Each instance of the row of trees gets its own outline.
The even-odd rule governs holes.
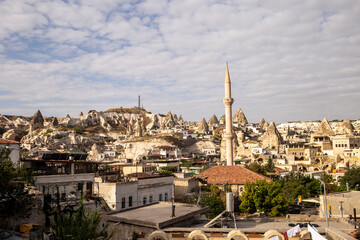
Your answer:
[[[313,197],[320,194],[320,182],[316,179],[304,176],[300,174],[292,174],[281,180],[268,182],[264,180],[253,183],[245,183],[245,190],[242,194],[241,198],[240,211],[246,213],[264,212],[266,214],[273,217],[277,216],[281,216],[287,213],[290,204],[296,204],[299,196],[305,197],[303,198]]]
[[[290,174],[279,180],[267,182],[265,180],[254,183],[246,183],[240,199],[235,198],[235,204],[239,204],[239,208],[235,207],[235,211],[237,210],[242,213],[248,213],[263,212],[271,217],[281,216],[287,213],[290,205],[298,203],[298,197],[309,198],[318,196],[322,191],[322,186],[318,180],[299,173],[297,174]],[[326,184],[326,190],[328,193],[346,190],[346,184],[348,184],[350,190],[360,190],[360,168],[353,168],[348,170],[340,180],[340,185],[337,185],[329,174],[324,174],[323,180]],[[214,217],[225,209],[225,192],[230,190],[225,187],[223,192],[214,185],[209,188],[205,188],[201,200],[202,205],[210,206],[212,208],[208,213],[208,217]],[[261,172],[267,173],[265,169],[271,169],[272,165],[270,160],[264,167],[254,163],[250,168],[254,168]]]
[[[303,196],[304,198],[313,197],[319,195],[321,186],[318,180],[299,174],[291,174],[283,179],[275,181],[267,182],[265,180],[254,183],[246,183],[245,188],[240,197],[235,196],[235,211],[242,213],[248,213],[263,212],[268,215],[273,217],[277,216],[281,216],[287,213],[290,204],[296,204],[298,200],[298,196]],[[225,193],[231,190],[229,186],[224,186],[224,191],[220,190],[215,184],[211,186],[202,188],[202,194],[200,204],[206,206],[210,206],[210,211],[206,214],[210,218],[215,217],[225,209]],[[195,198],[189,200],[190,203],[196,203],[198,196],[193,197]]]
[[[18,166],[13,163],[10,158],[11,148],[0,148],[0,213],[7,218],[13,217],[14,219],[27,218],[30,214],[36,197],[28,193],[28,186],[34,185],[35,180],[32,172],[23,167]],[[60,205],[60,197],[58,192],[55,208],[52,208],[52,216],[49,230],[52,234],[51,238],[55,240],[76,239],[110,239],[113,233],[108,233],[107,226],[106,224],[102,229],[99,226],[101,219],[100,211],[86,211],[81,201],[77,206],[66,206],[64,207]]]

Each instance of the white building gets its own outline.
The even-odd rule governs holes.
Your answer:
[[[107,203],[111,210],[122,210],[161,201],[169,201],[171,200],[173,184],[173,176],[153,176],[151,177],[138,178],[137,180],[120,182],[106,182],[100,177],[95,178],[95,182],[96,182],[94,191],[99,193],[99,196],[103,198]]]
[[[216,152],[216,148],[203,148],[202,151],[206,156],[216,155],[217,153]]]
[[[174,146],[156,146],[158,147],[154,147],[149,153],[149,155],[158,155],[163,157],[164,158],[177,158],[182,156],[182,152],[181,151],[178,147]]]

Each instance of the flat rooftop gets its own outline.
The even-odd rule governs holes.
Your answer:
[[[175,203],[175,217],[171,218],[172,210],[172,206],[171,202],[159,202],[152,204],[139,207],[123,211],[119,211],[110,213],[106,215],[106,219],[110,221],[117,222],[124,222],[130,224],[152,227],[159,229],[177,223],[181,222],[204,213],[210,208],[208,207],[203,207],[187,204]]]
[[[345,192],[331,193],[326,196],[328,197],[334,197],[351,198],[360,199],[360,191],[347,191]]]

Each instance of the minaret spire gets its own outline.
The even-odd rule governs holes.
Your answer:
[[[233,137],[232,128],[232,105],[234,101],[231,97],[231,84],[229,71],[228,66],[226,63],[225,87],[225,96],[223,100],[225,106],[226,124],[225,122],[226,127],[226,131],[225,132],[224,137],[226,141],[226,157],[227,165],[229,166],[233,165],[233,148],[232,141]]]

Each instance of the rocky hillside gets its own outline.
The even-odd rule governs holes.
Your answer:
[[[20,141],[24,145],[29,145],[40,147],[46,147],[50,149],[68,148],[77,146],[78,147],[91,148],[92,145],[104,142],[104,139],[111,139],[115,140],[122,136],[131,136],[142,137],[152,130],[169,128],[183,122],[182,117],[178,118],[169,111],[167,115],[149,113],[145,109],[125,108],[115,108],[104,111],[91,110],[86,114],[81,113],[75,118],[68,115],[64,118],[50,117],[43,117],[39,110],[31,117],[16,116],[0,115],[0,133],[3,138]]]

